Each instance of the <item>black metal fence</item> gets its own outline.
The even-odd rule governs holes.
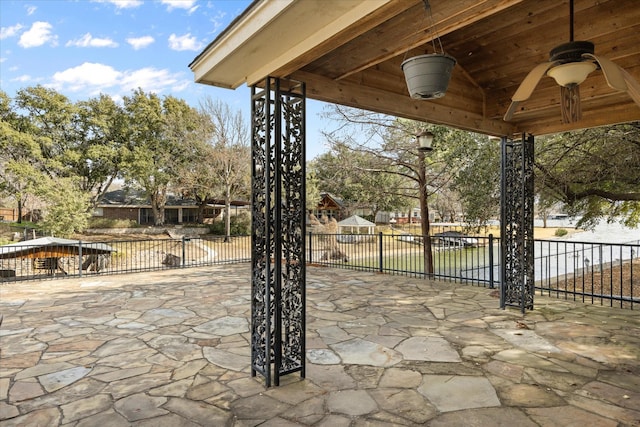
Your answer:
[[[623,244],[614,244],[549,240],[534,240],[536,290],[541,294],[596,304],[615,306],[632,309],[640,304],[640,241]],[[380,234],[374,235],[319,235],[309,234],[307,242],[307,261],[312,264],[343,268],[413,276],[425,276],[422,240],[417,236],[406,234]],[[467,283],[492,288],[500,286],[500,240],[492,236],[484,237],[458,236],[444,232],[432,237],[434,268],[434,277],[441,280]]]
[[[7,246],[0,246],[0,282],[105,274],[114,274],[230,263],[250,262],[251,253],[250,236],[234,236],[226,243],[222,237],[208,237],[201,238],[159,239],[100,242],[80,242],[79,248],[71,250],[67,247],[49,245],[30,251],[19,251],[20,244],[11,245],[13,254],[9,253]],[[614,244],[549,240],[534,240],[536,290],[541,294],[591,303],[632,309],[640,304],[640,241],[623,244]],[[308,264],[418,277],[425,276],[422,238],[411,234],[320,234],[308,233],[306,245],[306,256]],[[492,288],[500,286],[500,247],[498,238],[463,236],[444,232],[432,236],[434,278]],[[96,245],[106,245],[111,249],[98,254]]]
[[[102,242],[75,242],[75,244],[50,244],[35,246],[28,241],[8,246],[0,246],[0,282],[21,280],[48,279],[96,274],[114,274],[229,263],[249,262],[251,253],[250,236],[234,236],[226,243],[223,237],[133,240]],[[100,251],[94,250],[99,245]]]
[[[551,240],[534,240],[536,288],[541,294],[591,303],[632,309],[640,303],[640,241],[618,244],[586,242],[574,242]]]
[[[333,235],[308,233],[307,242],[307,262],[312,264],[404,275],[419,277],[425,274],[422,238],[411,234],[363,234],[353,235],[337,234]],[[440,236],[436,235],[432,236],[432,244],[435,278],[458,282],[464,282],[491,287],[497,282],[499,271],[497,263],[499,259],[499,242],[491,236],[487,237],[473,237],[444,233]]]

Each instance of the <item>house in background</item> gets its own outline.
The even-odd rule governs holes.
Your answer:
[[[17,222],[19,219],[19,210],[15,208],[0,207],[0,221],[7,222]],[[23,206],[22,213],[22,217],[21,219],[25,221],[36,222],[40,220],[42,216],[42,213],[40,209],[29,209]]]
[[[92,216],[109,219],[131,220],[141,225],[153,225],[154,221],[152,208],[149,200],[142,192],[123,189],[119,189],[106,193],[94,211]],[[174,195],[168,195],[165,210],[165,224],[196,224],[198,217],[198,206],[195,200],[181,198]],[[209,200],[204,211],[204,223],[212,223],[224,210],[224,201],[218,200]],[[241,201],[232,201],[232,215],[236,215],[250,206],[249,202]]]
[[[321,199],[316,209],[311,212],[319,219],[324,215],[329,219],[334,218],[338,221],[341,221],[346,215],[344,200],[327,192],[320,192]]]

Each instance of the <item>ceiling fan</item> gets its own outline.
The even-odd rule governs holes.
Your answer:
[[[581,116],[579,86],[589,74],[597,69],[601,69],[607,83],[612,89],[628,93],[636,104],[640,105],[640,84],[626,71],[608,59],[594,54],[594,43],[587,41],[574,41],[574,7],[573,0],[570,0],[570,41],[557,46],[550,51],[550,58],[548,62],[542,63],[533,68],[522,82],[512,97],[512,101],[504,117],[505,122],[511,120],[519,103],[526,100],[530,97],[540,80],[546,75],[553,78],[561,88],[561,108],[563,123],[569,123],[579,121]]]

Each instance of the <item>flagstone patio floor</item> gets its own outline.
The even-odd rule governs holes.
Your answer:
[[[308,426],[412,426],[640,426],[640,312],[536,296],[535,309],[523,315],[516,309],[500,310],[495,291],[468,285],[313,266],[307,269],[306,379],[295,373],[283,378],[279,387],[264,388],[264,378],[250,376],[250,266],[242,264],[121,275],[0,284],[0,347],[0,425],[5,426]]]

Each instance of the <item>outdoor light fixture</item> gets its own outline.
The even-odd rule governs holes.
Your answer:
[[[595,71],[597,67],[593,62],[570,62],[564,64],[558,65],[548,70],[547,75],[551,77],[556,81],[558,85],[565,87],[581,84],[591,72]]]
[[[434,137],[433,133],[426,131],[422,131],[416,135],[418,142],[419,146],[419,150],[423,152],[427,152],[433,150],[432,145]]]

